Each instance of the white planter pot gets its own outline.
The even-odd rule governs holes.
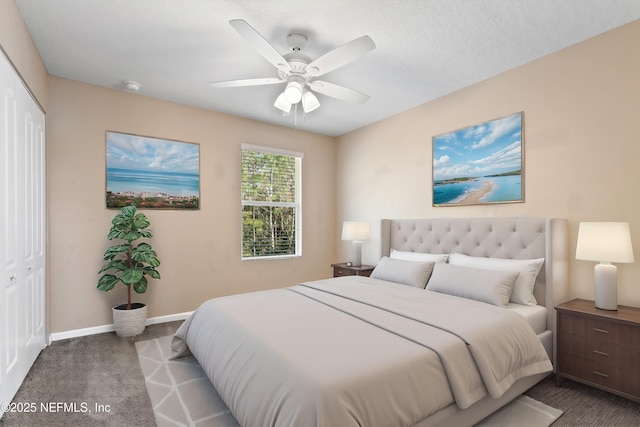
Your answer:
[[[125,304],[112,308],[114,326],[116,334],[121,337],[129,337],[138,335],[142,333],[146,327],[147,311],[147,305],[140,303],[132,303],[132,310],[126,310],[126,304]]]

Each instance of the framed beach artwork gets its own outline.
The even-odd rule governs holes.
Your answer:
[[[523,111],[510,115],[433,137],[433,206],[450,206],[523,202]]]
[[[133,204],[138,208],[155,209],[200,209],[199,144],[107,131],[106,136],[106,208],[118,208]]]

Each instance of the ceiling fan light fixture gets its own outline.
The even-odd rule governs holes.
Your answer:
[[[307,90],[303,93],[302,100],[302,104],[304,112],[308,113],[317,109],[320,105],[319,101],[313,93]]]
[[[295,104],[301,101],[303,93],[303,85],[296,81],[290,81],[287,85],[283,93],[286,100],[291,104]]]
[[[274,103],[274,106],[285,113],[289,113],[291,110],[292,103],[291,103],[286,99],[285,92],[287,91],[283,91],[276,99]]]

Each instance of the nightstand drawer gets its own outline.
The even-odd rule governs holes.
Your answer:
[[[563,373],[570,376],[624,393],[636,396],[640,396],[640,375],[618,367],[612,364],[602,363],[563,353],[558,355],[560,365]]]
[[[562,326],[562,331],[566,333],[582,336],[590,340],[593,340],[620,345],[624,345],[631,342],[631,337],[633,333],[633,328],[610,321],[571,314],[561,313],[560,315]]]
[[[333,276],[335,277],[348,276],[356,275],[356,273],[354,270],[345,268],[343,267],[334,266],[333,269]]]
[[[594,362],[610,364],[617,366],[625,366],[634,372],[640,372],[640,367],[637,363],[639,352],[625,346],[621,346],[602,341],[593,340],[583,336],[566,333],[563,331],[558,335],[560,351],[564,354],[580,357]]]
[[[333,271],[333,277],[352,276],[364,276],[369,277],[375,266],[366,265],[354,266],[348,265],[345,263],[338,263],[336,264],[331,264]]]

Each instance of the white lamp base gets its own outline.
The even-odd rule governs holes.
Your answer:
[[[352,266],[361,266],[361,257],[362,241],[354,240],[352,243],[352,253],[351,260]]]
[[[617,267],[609,263],[601,263],[596,265],[594,269],[595,287],[595,306],[600,309],[607,310],[617,310]]]

